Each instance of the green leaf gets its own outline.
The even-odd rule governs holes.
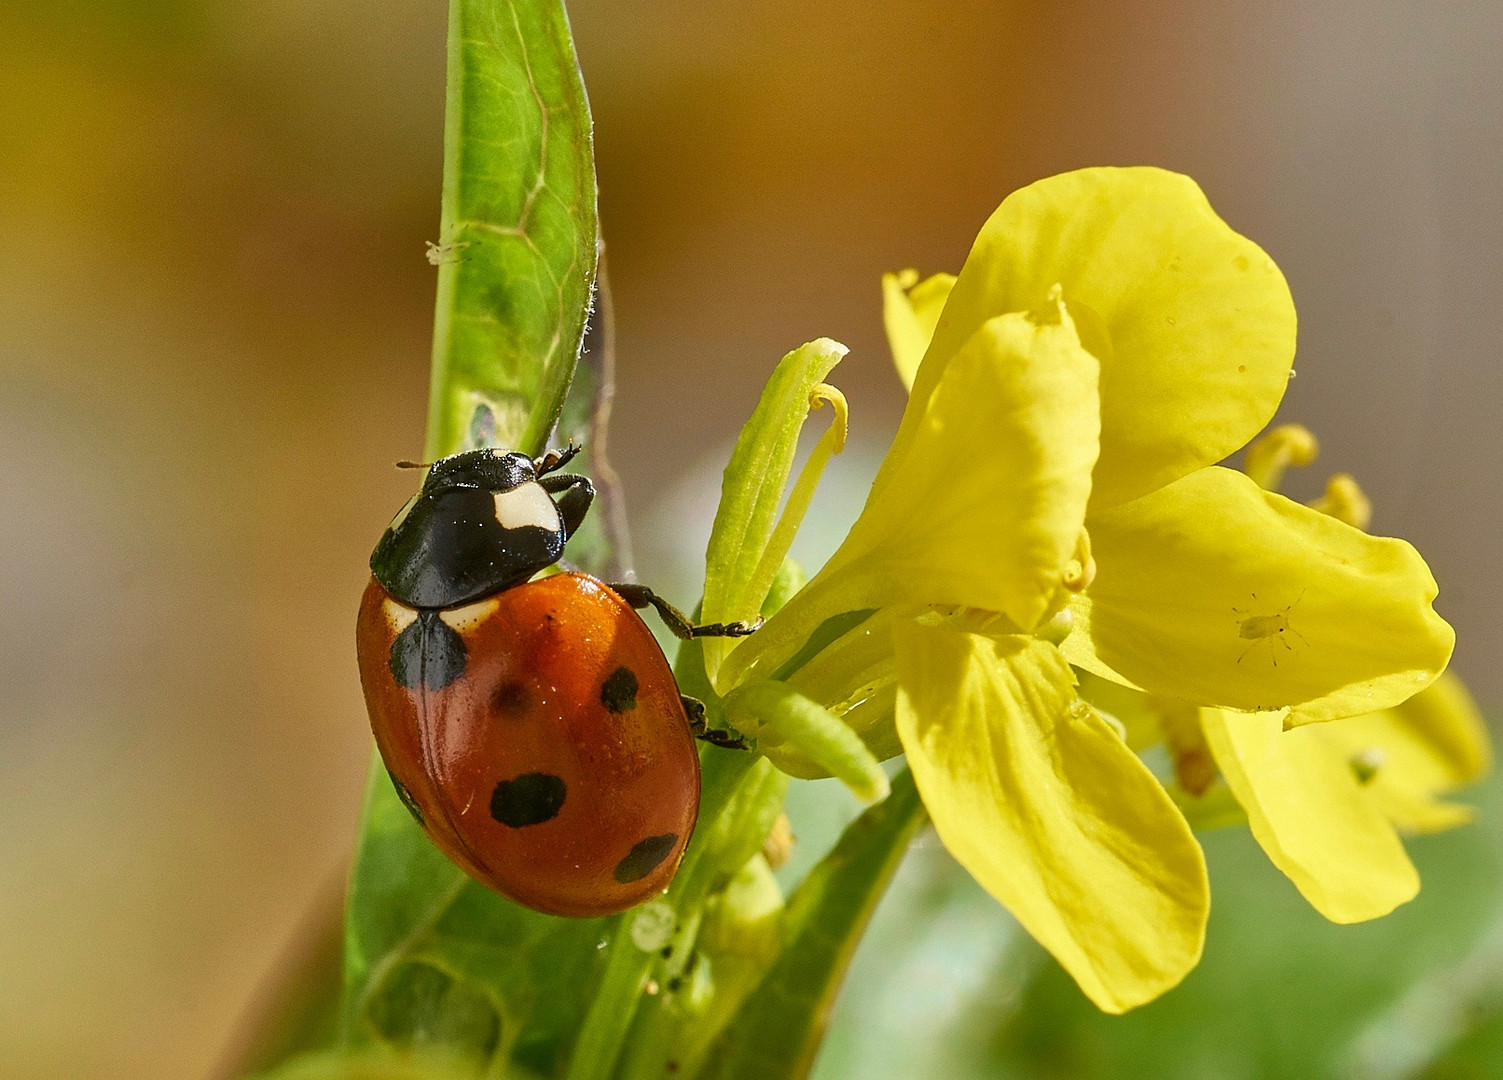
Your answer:
[[[816,866],[791,897],[785,918],[786,944],[774,964],[714,1044],[699,1080],[800,1080],[808,1075],[816,1056],[835,997],[866,925],[910,842],[927,818],[910,773],[905,770],[892,780],[890,796],[851,824],[830,854]]]
[[[798,439],[811,406],[810,394],[846,353],[845,347],[828,339],[817,339],[787,354],[774,370],[751,417],[743,427],[723,477],[722,492],[707,551],[703,617],[708,623],[750,618],[760,610],[764,597],[748,592],[777,523],[777,513],[792,466]],[[706,657],[716,657],[723,650],[714,642]],[[710,674],[713,680],[715,662],[712,658]]]
[[[659,1080],[666,1076],[696,1076],[706,1051],[718,1033],[735,1020],[744,999],[753,990],[782,948],[783,895],[767,862],[761,854],[752,857],[726,887],[705,905],[705,914],[690,952],[668,957],[659,993],[640,1009],[612,1080]]]
[[[590,112],[561,0],[450,0],[444,175],[440,235],[434,257],[440,260],[426,451],[432,458],[477,445],[503,445],[536,455],[553,428],[569,385],[583,337],[597,260],[597,215]]]

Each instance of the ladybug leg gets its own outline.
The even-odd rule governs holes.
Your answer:
[[[608,586],[629,605],[637,610],[651,606],[656,610],[666,626],[675,636],[685,640],[703,637],[745,637],[760,628],[764,621],[760,616],[756,620],[725,623],[695,624],[685,615],[647,587],[633,583],[613,584]]]
[[[566,535],[573,535],[584,519],[594,499],[595,489],[587,477],[571,474],[555,474],[544,477],[538,484],[554,498],[565,526]]]
[[[745,738],[733,734],[727,730],[711,729],[707,725],[705,705],[697,699],[686,695],[681,695],[682,704],[689,719],[690,730],[696,738],[722,748],[741,750],[750,750],[750,745]]]
[[[540,478],[561,468],[574,458],[579,453],[580,449],[571,438],[564,450],[549,450],[533,462],[536,475]]]

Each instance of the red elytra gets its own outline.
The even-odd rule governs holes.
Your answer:
[[[397,601],[372,577],[358,613],[357,646],[362,684],[376,742],[402,798],[445,854],[479,882],[531,908],[554,915],[593,916],[619,912],[660,893],[672,878],[695,825],[699,798],[699,762],[690,725],[668,662],[645,623],[613,590],[586,573],[567,572],[512,586],[470,604],[441,611],[420,611]],[[423,656],[426,669],[414,670],[412,656]]]

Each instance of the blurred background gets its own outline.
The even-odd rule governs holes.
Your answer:
[[[34,1080],[205,1077],[223,1064],[264,981],[312,910],[335,901],[353,836],[369,744],[351,645],[369,548],[413,482],[391,463],[420,453],[434,275],[423,248],[437,233],[446,5],[438,0],[10,0],[0,10],[0,733],[0,1075]],[[1288,275],[1301,316],[1300,357],[1282,416],[1314,428],[1326,454],[1293,493],[1312,496],[1327,470],[1354,471],[1376,503],[1375,530],[1411,538],[1431,562],[1460,640],[1455,665],[1486,705],[1503,702],[1501,594],[1503,335],[1503,8],[1491,0],[1425,5],[1386,0],[1039,2],[576,0],[570,8],[595,112],[602,209],[620,333],[613,455],[625,482],[641,577],[690,604],[726,450],[778,356],[817,334],[853,347],[835,379],[853,403],[853,447],[833,471],[802,553],[813,561],[854,514],[903,404],[880,333],[878,277],[886,269],[957,270],[977,228],[1004,194],[1036,178],[1085,164],[1158,164],[1193,174],[1227,221],[1265,246]],[[1324,927],[1240,832],[1208,837],[1217,905],[1206,963],[1181,990],[1122,1022],[1096,1016],[935,846],[920,844],[880,916],[839,1012],[821,1076],[1410,1076],[1499,1076],[1486,1062],[1503,957],[1503,804],[1487,788],[1482,826],[1414,845],[1427,887],[1394,918],[1363,928]],[[810,852],[851,810],[827,785],[800,785],[793,798]]]

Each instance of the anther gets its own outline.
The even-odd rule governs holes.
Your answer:
[[[830,430],[831,454],[842,454],[847,439],[849,418],[848,404],[842,392],[829,384],[819,383],[810,391],[809,404],[811,411],[821,409],[825,403],[829,403],[835,410],[835,417]]]
[[[1298,424],[1286,424],[1272,429],[1248,447],[1244,464],[1244,472],[1265,490],[1276,491],[1281,484],[1285,470],[1290,467],[1306,467],[1315,461],[1319,453],[1319,442],[1308,429]]]
[[[1329,477],[1324,495],[1307,504],[1312,508],[1365,532],[1370,523],[1372,514],[1372,504],[1353,477],[1345,473],[1339,473]]]
[[[1078,538],[1073,557],[1066,565],[1061,582],[1064,588],[1075,593],[1083,592],[1093,582],[1096,575],[1097,567],[1091,551],[1091,545],[1088,531],[1083,528]]]

